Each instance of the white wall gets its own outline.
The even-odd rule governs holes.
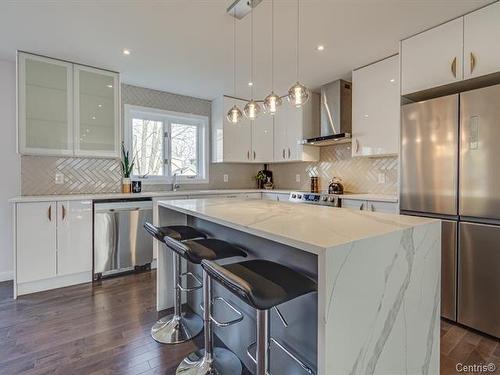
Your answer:
[[[16,93],[15,86],[15,63],[2,60],[0,60],[0,127],[1,131],[0,142],[0,161],[2,168],[2,180],[0,183],[0,281],[8,280],[13,278],[13,235],[12,206],[7,200],[20,194],[20,159],[16,152],[16,106],[15,97]]]

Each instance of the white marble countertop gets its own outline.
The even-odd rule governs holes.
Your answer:
[[[331,249],[336,246],[367,238],[379,236],[430,223],[438,220],[417,217],[352,210],[339,208],[265,200],[211,198],[213,199],[198,199],[159,201],[159,205],[173,210],[278,242],[316,254]]]
[[[259,193],[259,192],[275,194],[288,194],[292,191],[298,190],[286,189],[265,190],[251,189],[216,189],[206,190],[180,190],[175,192],[171,191],[162,191],[135,193],[109,193],[87,194],[48,195],[32,196],[17,196],[8,201],[13,203],[30,202],[62,201],[75,200],[86,200],[140,198],[167,197],[184,196],[191,196],[207,194],[215,194],[213,195],[227,194]],[[395,202],[399,201],[397,197],[393,195],[371,194],[365,194],[347,193],[349,194],[339,195],[339,197],[347,199]]]

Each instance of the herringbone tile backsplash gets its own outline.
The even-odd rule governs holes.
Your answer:
[[[47,157],[23,156],[21,159],[21,183],[22,195],[68,194],[91,193],[100,193],[119,192],[121,188],[121,171],[119,161],[115,159],[85,158]],[[56,173],[62,173],[64,176],[64,184],[55,184],[55,177]]]
[[[345,191],[356,193],[398,194],[398,160],[396,156],[391,157],[373,158],[362,157],[352,158],[350,144],[341,144],[332,146],[321,147],[319,162],[309,163],[294,163],[272,164],[270,168],[274,174],[275,184],[279,187],[301,190],[310,190],[310,176],[318,176],[320,181],[320,189],[326,190],[332,177],[341,177]],[[378,176],[382,172],[385,177],[385,183],[378,183]],[[296,175],[300,175],[300,182],[296,182]]]

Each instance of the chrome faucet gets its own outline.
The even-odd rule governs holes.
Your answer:
[[[172,183],[172,191],[176,192],[177,191],[179,190],[180,186],[177,182],[177,173],[175,173],[173,174]]]

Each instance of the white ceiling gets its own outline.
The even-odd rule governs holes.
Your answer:
[[[211,99],[223,93],[232,94],[232,58],[233,18],[225,13],[232,0],[116,0],[59,1],[39,0],[14,1],[0,0],[0,58],[14,61],[16,49],[24,50],[119,71],[123,82],[203,98]],[[398,52],[399,40],[492,2],[492,0],[301,0],[301,81],[312,89],[338,78],[349,78],[352,69]],[[295,81],[296,0],[275,0],[275,79],[278,92],[284,93]],[[271,0],[264,0],[254,11],[255,39],[255,97],[263,97],[270,91],[271,63],[271,47],[269,35],[271,28]],[[247,83],[250,79],[250,16],[237,23],[238,96],[249,97],[250,93]],[[122,48],[130,48],[132,53],[129,57],[122,54]],[[318,44],[325,44],[325,49],[322,53],[315,49]]]

